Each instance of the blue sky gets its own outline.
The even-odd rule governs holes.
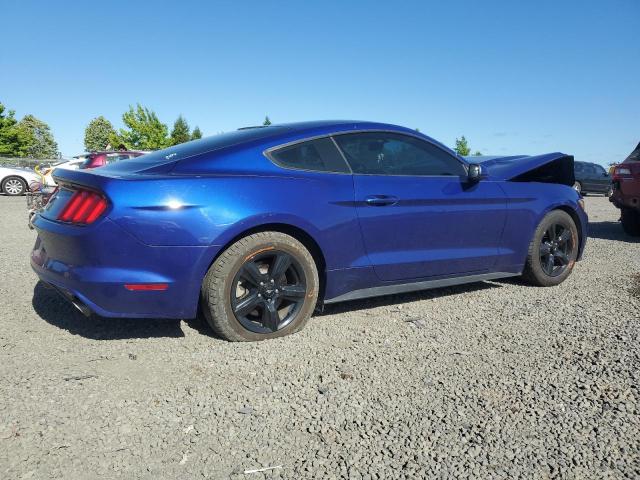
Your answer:
[[[48,122],[64,155],[82,152],[84,129],[93,116],[103,115],[120,127],[122,113],[136,101],[151,108],[170,126],[180,113],[207,135],[260,123],[267,113],[275,123],[314,119],[357,119],[383,121],[417,128],[451,146],[464,133],[473,149],[488,154],[539,153],[558,150],[574,154],[578,160],[606,163],[624,158],[640,140],[640,0],[515,2],[511,1],[288,1],[116,2],[0,0],[3,40],[0,45],[0,101],[21,116],[29,112]]]

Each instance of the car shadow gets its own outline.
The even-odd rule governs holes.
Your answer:
[[[316,316],[332,315],[349,312],[387,306],[401,305],[405,303],[437,298],[441,298],[453,295],[460,295],[471,292],[486,290],[497,288],[501,288],[500,284],[485,281],[454,286],[397,294],[388,295],[363,299],[346,301],[334,304],[325,305],[321,312],[316,312]]]
[[[640,243],[640,237],[633,237],[625,233],[620,222],[606,221],[600,222],[589,222],[588,229],[588,237],[609,240],[614,240],[629,243]]]
[[[72,334],[95,340],[111,340],[155,338],[178,338],[186,336],[181,327],[181,320],[167,319],[104,318],[94,314],[90,317],[86,317],[55,291],[42,282],[38,282],[34,288],[32,303],[34,309],[39,316],[48,323],[66,331]],[[216,336],[203,319],[195,319],[183,320],[191,327],[201,333],[211,336]]]

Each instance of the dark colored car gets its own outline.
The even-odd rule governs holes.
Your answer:
[[[615,166],[613,172],[613,189],[610,200],[615,206],[621,210],[621,219],[622,225],[626,233],[633,236],[640,236],[640,142],[633,152],[620,164]]]
[[[609,196],[612,190],[612,186],[611,178],[608,172],[599,164],[575,161],[574,164],[574,170],[575,178],[574,189],[581,194],[592,193],[600,193]]]
[[[61,188],[34,221],[38,236],[30,262],[42,281],[55,287],[80,310],[108,317],[193,318],[200,308],[212,328],[223,337],[234,341],[270,339],[300,330],[317,306],[336,302],[520,275],[536,286],[558,285],[570,274],[586,243],[587,218],[582,198],[574,190],[573,157],[559,152],[536,156],[484,157],[482,164],[470,163],[438,142],[414,130],[388,124],[352,121],[323,121],[244,129],[190,142],[90,171],[56,170],[54,176]],[[545,301],[560,301],[556,290],[544,293]]]
[[[145,152],[137,151],[105,151],[101,152],[91,152],[83,163],[78,167],[81,169],[91,169],[105,166],[118,161],[135,158],[145,154]]]

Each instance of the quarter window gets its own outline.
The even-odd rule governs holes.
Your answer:
[[[273,151],[270,154],[271,158],[279,165],[288,168],[325,172],[344,173],[349,173],[349,169],[340,153],[333,142],[330,138],[322,138],[318,139],[296,144]]]
[[[458,176],[467,174],[464,167],[460,161],[440,148],[420,139],[405,135],[383,132],[362,133],[337,135],[334,138],[345,155],[354,173],[359,174],[425,176],[438,176],[447,175]]]

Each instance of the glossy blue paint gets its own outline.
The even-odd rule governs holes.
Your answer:
[[[79,298],[94,311],[106,317],[195,317],[202,278],[218,254],[236,239],[250,231],[276,229],[303,236],[317,246],[317,261],[325,280],[324,299],[329,301],[353,291],[410,282],[494,272],[521,273],[534,229],[547,210],[563,207],[574,215],[586,240],[587,217],[577,204],[578,196],[569,186],[508,181],[512,177],[561,157],[564,153],[507,160],[491,159],[483,163],[484,175],[480,183],[469,183],[466,178],[335,174],[286,169],[273,164],[262,152],[272,147],[308,138],[346,132],[382,130],[408,134],[438,145],[460,161],[466,161],[441,144],[413,130],[386,124],[346,121],[300,123],[235,132],[182,145],[91,171],[56,171],[55,177],[62,186],[82,186],[105,193],[110,205],[103,218],[88,226],[68,225],[55,220],[71,193],[64,187],[34,222],[39,236],[32,255],[32,266],[41,278]],[[167,291],[132,292],[125,289],[124,283],[168,283]]]

